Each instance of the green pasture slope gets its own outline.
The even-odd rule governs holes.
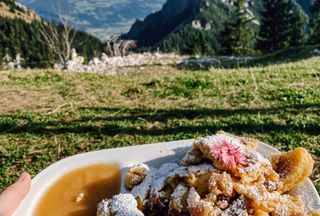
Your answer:
[[[130,75],[108,76],[96,74],[57,72],[42,70],[16,71],[0,71],[0,190],[15,180],[20,172],[27,171],[34,175],[56,161],[75,154],[102,149],[199,137],[209,135],[221,130],[233,133],[257,138],[281,150],[285,151],[300,146],[307,148],[314,156],[317,163],[312,179],[320,192],[320,146],[320,56],[308,59],[265,66],[234,69],[213,69],[209,71],[189,71],[157,66],[132,69]]]

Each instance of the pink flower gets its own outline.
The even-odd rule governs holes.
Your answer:
[[[212,156],[222,162],[230,168],[234,168],[239,164],[240,164],[244,165],[246,162],[246,158],[242,151],[241,152],[241,147],[235,144],[233,144],[224,139],[220,140],[219,140],[217,144],[215,144],[212,148]]]

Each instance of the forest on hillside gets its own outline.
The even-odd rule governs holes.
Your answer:
[[[42,34],[44,32],[50,33],[50,31],[56,32],[59,38],[55,41],[62,45],[65,30],[63,24],[48,23],[41,20],[35,20],[31,23],[27,23],[21,19],[13,19],[0,16],[0,63],[6,61],[14,61],[18,55],[22,57],[21,66],[32,68],[38,67],[43,68],[52,67],[54,63],[59,61],[58,57],[52,50]],[[75,30],[70,27],[70,31],[69,34],[74,37],[71,44],[72,48],[75,48],[80,55],[83,56],[86,62],[96,56],[100,56],[102,52],[103,48],[102,42],[99,39],[84,32]],[[16,5],[14,0],[1,0],[10,8],[10,12],[15,13],[24,13],[23,8]]]
[[[234,11],[219,32],[215,38],[215,32],[196,29],[188,25],[171,34],[159,44],[163,50],[170,52],[172,51],[184,54],[229,55],[236,55],[240,56],[247,55],[259,55],[274,52],[278,50],[309,44],[320,44],[320,1],[316,0],[310,9],[311,16],[308,16],[301,6],[291,0],[263,0],[263,8],[259,13],[258,17],[252,16],[252,13],[246,9],[246,0],[236,0],[234,6]],[[216,14],[207,14],[207,20]]]
[[[16,55],[20,54],[23,58],[22,65],[24,67],[28,67],[32,68],[37,67],[49,67],[53,65],[57,60],[55,54],[51,51],[46,42],[39,31],[41,25],[36,21],[30,24],[28,24],[21,20],[14,20],[0,17],[0,29],[2,30],[0,33],[0,59],[2,59],[6,56],[15,59]],[[78,31],[75,35],[74,41],[72,45],[85,59],[87,61],[94,56],[99,56],[102,52],[102,44],[98,39],[83,32]],[[54,26],[61,32],[63,31],[62,26]]]

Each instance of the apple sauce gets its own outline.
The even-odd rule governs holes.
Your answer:
[[[110,198],[120,192],[121,182],[121,174],[119,166],[114,164],[98,164],[85,167],[72,171],[59,179],[51,186],[41,199],[37,207],[34,216],[96,216],[96,205],[103,199]]]

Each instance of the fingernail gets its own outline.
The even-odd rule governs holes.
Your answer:
[[[23,182],[24,181],[26,177],[26,173],[22,173],[19,178],[16,182]]]

